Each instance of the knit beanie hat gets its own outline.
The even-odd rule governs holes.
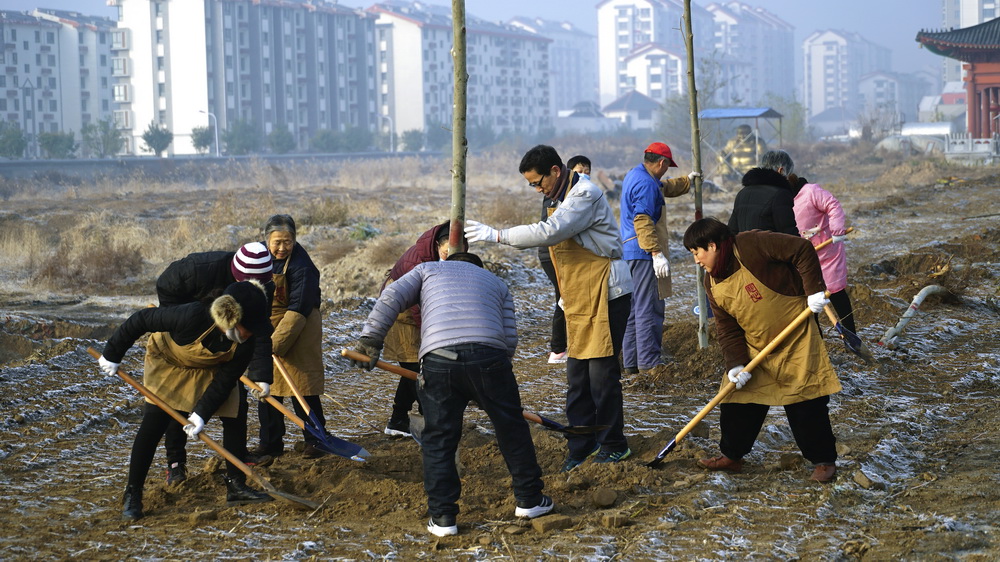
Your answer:
[[[265,245],[259,242],[251,242],[241,247],[235,254],[231,264],[231,272],[236,281],[258,280],[262,283],[266,283],[272,280],[272,257]]]
[[[255,280],[232,283],[226,288],[222,295],[213,301],[210,310],[213,320],[224,332],[233,329],[237,324],[241,324],[254,335],[270,336],[273,330],[270,320],[270,308],[264,286]]]

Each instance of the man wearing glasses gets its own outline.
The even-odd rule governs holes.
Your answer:
[[[556,202],[546,221],[500,230],[469,220],[464,231],[469,242],[484,241],[509,245],[517,248],[548,247],[556,273],[567,324],[567,419],[571,425],[603,425],[607,428],[595,434],[569,436],[568,454],[561,471],[570,471],[592,457],[599,463],[620,462],[631,455],[623,430],[623,405],[618,358],[629,313],[633,284],[628,265],[622,259],[623,253],[618,224],[602,190],[589,180],[567,169],[553,146],[537,145],[524,155],[518,169],[532,188]]]

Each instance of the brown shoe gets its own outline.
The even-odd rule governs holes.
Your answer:
[[[310,443],[305,443],[302,450],[303,457],[310,459],[320,458],[326,454],[324,451],[318,448],[314,445]]]
[[[824,483],[832,481],[835,477],[837,469],[835,465],[831,464],[821,464],[815,466],[814,470],[810,478],[810,480]]]
[[[701,459],[698,461],[701,466],[709,470],[724,470],[736,473],[742,472],[743,464],[743,460],[733,460],[723,455],[717,457],[705,459]]]

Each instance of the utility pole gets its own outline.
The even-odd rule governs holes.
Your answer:
[[[468,79],[466,50],[465,0],[452,0],[453,38],[452,54],[454,71],[452,147],[453,151],[452,178],[452,200],[449,242],[449,254],[464,251],[463,245],[466,195],[466,171],[467,149],[466,129],[467,119],[467,87]]]
[[[694,180],[695,210],[695,220],[703,219],[702,196],[703,191],[701,175],[702,171],[700,145],[700,130],[698,116],[698,108],[697,89],[695,75],[692,22],[691,17],[691,0],[684,0],[684,38],[687,55],[687,70],[691,125],[693,170],[699,174]],[[704,271],[700,266],[697,270],[697,294],[699,322],[698,333],[699,348],[708,348],[708,308],[707,297],[704,287]]]

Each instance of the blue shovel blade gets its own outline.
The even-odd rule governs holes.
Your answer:
[[[337,437],[325,431],[320,424],[314,412],[309,412],[309,422],[305,424],[308,431],[320,441],[316,445],[316,447],[326,452],[352,460],[360,462],[365,462],[370,453],[361,446]]]

